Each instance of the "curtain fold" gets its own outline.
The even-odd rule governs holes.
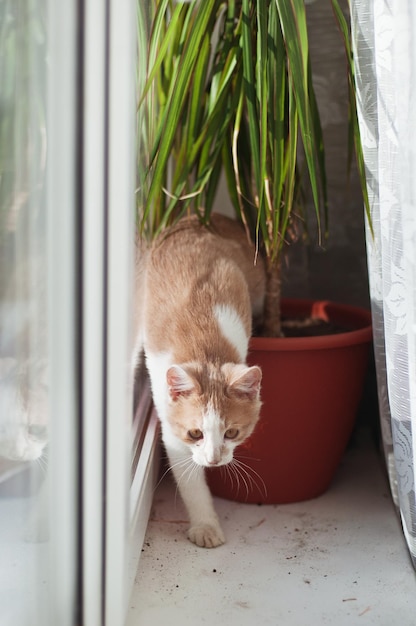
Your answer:
[[[416,568],[416,512],[415,489],[416,452],[416,79],[416,6],[413,0],[350,0],[351,26],[356,69],[358,111],[366,169],[374,236],[367,230],[367,247],[369,276],[374,332],[374,344],[377,373],[382,437],[393,499],[400,513],[404,532],[413,563]]]

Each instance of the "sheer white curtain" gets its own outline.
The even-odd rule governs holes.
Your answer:
[[[367,244],[382,432],[393,498],[400,511],[404,532],[415,567],[416,565],[416,512],[415,489],[416,457],[416,3],[412,0],[350,0],[353,43],[356,62],[358,108],[372,213],[373,236],[368,228]]]

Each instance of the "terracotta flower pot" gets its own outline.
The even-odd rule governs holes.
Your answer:
[[[252,503],[287,503],[313,498],[321,494],[328,488],[344,452],[353,428],[367,370],[370,343],[372,339],[371,314],[367,310],[333,303],[301,300],[284,301],[283,314],[288,317],[311,315],[352,330],[323,336],[284,338],[253,338],[250,343],[248,363],[260,365],[263,373],[261,417],[255,431],[249,439],[236,450],[235,457],[247,466],[248,473],[252,478],[236,478],[233,472],[222,468],[207,471],[208,479],[213,494],[229,499]]]

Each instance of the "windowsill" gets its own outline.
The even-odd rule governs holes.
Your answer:
[[[405,626],[413,625],[416,612],[415,576],[391,499],[382,461],[365,432],[360,434],[358,444],[347,452],[330,490],[319,498],[307,502],[277,506],[261,506],[242,504],[217,499],[216,504],[227,539],[225,546],[207,551],[192,545],[186,538],[186,514],[171,478],[167,477],[157,489],[130,604],[127,626],[169,624],[173,626],[195,626],[199,624],[237,626],[268,625],[300,626],[323,623],[354,626],[359,623],[377,625],[399,623]]]

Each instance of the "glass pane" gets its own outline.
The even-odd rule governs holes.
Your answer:
[[[149,134],[154,130],[151,123],[152,117],[150,113],[151,97],[147,97],[144,103],[140,101],[145,86],[147,71],[147,50],[150,38],[150,28],[151,24],[150,15],[152,8],[149,0],[137,3],[137,56],[136,69],[137,91],[137,134],[136,157],[136,209],[140,220],[141,213],[148,183],[145,178],[145,174],[149,155]],[[135,355],[136,371],[134,393],[133,448],[132,473],[132,479],[136,471],[137,465],[149,420],[151,401],[150,387],[143,353]],[[137,235],[136,240],[136,271],[135,282],[136,296],[134,302],[134,331],[137,336],[140,315],[141,299],[141,293],[143,289],[143,256],[142,252],[143,244]],[[138,344],[134,347],[137,351]]]
[[[0,4],[0,321],[0,619],[1,625],[12,624],[47,623],[44,616],[47,590],[47,503],[45,482],[48,435],[48,382],[46,194],[46,71],[47,49],[44,0],[25,1],[4,0]]]
[[[132,457],[131,470],[129,546],[128,551],[128,591],[131,589],[136,575],[158,475],[159,463],[159,422],[152,408],[151,391],[143,354],[139,353],[140,345],[138,328],[140,323],[143,290],[145,249],[148,244],[145,237],[141,238],[138,231],[136,237],[136,247],[133,313],[134,337],[135,337],[134,356],[136,366],[134,392],[134,413],[132,435]],[[136,3],[137,19],[137,47],[135,51],[137,132],[136,137],[135,171],[136,179],[135,191],[136,211],[139,222],[151,178],[145,176],[150,156],[150,147],[152,135],[156,132],[152,93],[148,93],[143,102],[142,99],[146,83],[148,49],[151,33],[151,18],[156,6],[149,0],[145,0]]]

